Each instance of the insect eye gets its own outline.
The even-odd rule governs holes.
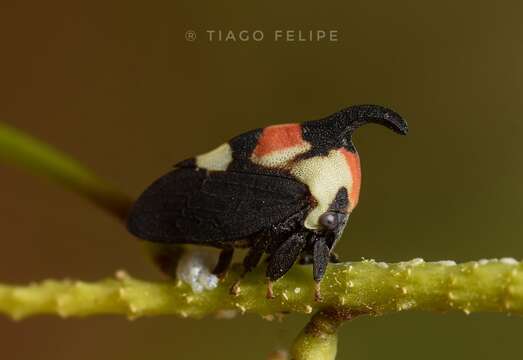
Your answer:
[[[319,220],[319,223],[325,228],[329,230],[332,230],[336,228],[338,224],[338,220],[336,214],[331,212],[327,212],[323,214],[322,214]]]

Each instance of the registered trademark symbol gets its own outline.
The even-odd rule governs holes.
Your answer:
[[[192,30],[187,30],[185,34],[185,39],[188,41],[192,42],[196,40],[196,32]]]

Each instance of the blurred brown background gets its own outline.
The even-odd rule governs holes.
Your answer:
[[[421,256],[427,260],[453,259],[463,261],[487,257],[522,257],[523,151],[522,147],[523,33],[521,2],[501,1],[339,1],[335,3],[276,2],[258,3],[236,1],[225,4],[180,2],[77,2],[1,0],[0,11],[0,119],[34,135],[75,156],[134,196],[177,161],[210,149],[242,131],[275,123],[315,119],[351,104],[376,103],[391,106],[409,120],[410,136],[401,138],[380,127],[364,127],[354,139],[362,158],[363,184],[360,204],[338,250],[344,259],[357,260],[363,257],[392,262]],[[123,267],[136,275],[152,278],[159,276],[143,255],[141,246],[118,223],[82,199],[24,171],[1,165],[0,225],[1,229],[0,282],[27,282],[48,277],[70,277],[95,280]],[[7,359],[90,359],[94,358],[157,359],[264,359],[269,350],[286,347],[306,320],[303,316],[290,316],[282,324],[270,323],[252,315],[229,321],[208,319],[200,321],[161,317],[133,321],[115,317],[63,320],[51,317],[34,318],[18,323],[0,317],[1,358]],[[523,319],[489,314],[449,314],[405,313],[381,318],[359,319],[342,329],[339,359],[397,358],[408,359],[492,359],[504,356],[518,357]],[[337,43],[275,43],[269,38],[274,29],[335,29],[340,35]],[[267,36],[264,42],[211,43],[204,38],[207,29],[263,30]],[[197,32],[196,42],[186,42],[184,35],[189,28]]]

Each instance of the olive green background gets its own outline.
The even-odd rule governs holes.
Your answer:
[[[344,1],[326,3],[284,2],[157,2],[27,1],[1,0],[0,5],[0,119],[34,135],[75,156],[134,196],[179,160],[204,152],[245,130],[270,124],[315,119],[352,104],[374,103],[392,106],[409,121],[411,132],[402,138],[379,126],[369,126],[359,130],[354,138],[362,159],[363,181],[361,199],[338,249],[343,259],[373,258],[386,262],[422,257],[427,260],[453,259],[463,261],[489,257],[523,257],[522,123],[523,47],[522,2],[512,1]],[[0,165],[0,225],[1,231],[0,282],[25,282],[51,277],[96,280],[124,267],[134,275],[153,279],[159,277],[136,241],[117,222],[82,199],[20,169]],[[287,346],[306,320],[305,316],[290,316],[281,323],[271,323],[252,315],[230,320],[183,320],[167,316],[131,321],[116,317],[62,320],[52,317],[33,318],[19,323],[0,317],[0,356],[5,359],[264,359],[269,351]],[[448,314],[405,313],[377,318],[358,319],[341,329],[339,359],[464,359],[489,359],[520,354],[523,319],[496,314]],[[274,43],[270,38],[273,29],[338,29],[338,43]],[[267,38],[261,42],[208,42],[204,32],[208,29],[263,30]],[[196,42],[185,41],[185,31],[196,30]]]

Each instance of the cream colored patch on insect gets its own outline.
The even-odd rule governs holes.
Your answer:
[[[213,171],[225,171],[230,163],[232,162],[232,149],[228,143],[224,143],[215,149],[207,153],[200,155],[196,157],[196,165],[197,167]]]
[[[310,150],[311,146],[309,142],[303,142],[302,144],[274,151],[262,156],[258,157],[253,154],[251,157],[251,161],[256,164],[266,167],[273,168],[279,168],[283,167],[297,156],[301,154],[305,153]]]
[[[334,200],[338,191],[341,187],[345,186],[350,194],[352,186],[352,177],[344,155],[338,150],[331,150],[327,156],[317,156],[300,161],[292,167],[291,172],[293,175],[308,186],[311,193],[317,202],[317,206],[309,212],[304,224],[306,228],[312,229],[316,229],[320,228],[319,221],[319,217],[328,210],[330,205]]]

